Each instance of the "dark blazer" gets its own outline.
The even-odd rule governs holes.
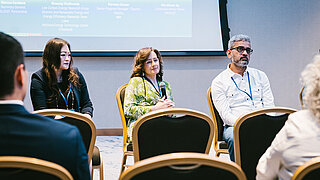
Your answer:
[[[48,102],[49,97],[53,95],[53,93],[49,88],[48,83],[48,79],[43,69],[41,69],[36,72],[32,74],[31,80],[31,84],[30,93],[33,106],[34,110],[46,109],[51,108],[55,108],[57,107],[56,103],[58,102],[54,101]],[[85,80],[83,76],[78,70],[79,69],[75,68],[76,73],[79,75],[79,80],[80,86],[78,87],[73,86],[75,85],[71,85],[72,87],[77,105],[75,111],[83,113],[87,113],[91,115],[92,118],[93,114],[93,106],[91,100],[90,100],[88,91],[87,86]]]
[[[71,173],[74,179],[79,180],[89,180],[90,176],[88,162],[88,157],[79,130],[74,126],[52,119],[38,115],[30,114],[22,105],[14,104],[0,104],[0,156],[8,156],[12,155],[17,156],[24,156],[33,157],[53,162],[63,166]]]

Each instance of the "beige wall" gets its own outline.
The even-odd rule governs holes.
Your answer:
[[[300,74],[306,64],[310,62],[313,55],[318,52],[320,45],[320,1],[316,0],[309,0],[305,1],[299,0],[272,0],[264,1],[258,0],[254,1],[248,0],[233,1],[229,0],[227,5],[228,9],[229,26],[231,30],[230,35],[241,33],[251,36],[254,52],[251,58],[250,66],[264,71],[268,75],[275,98],[276,105],[290,107],[300,109],[298,95],[301,86],[299,80]],[[133,57],[75,57],[75,64],[84,75],[88,85],[91,98],[94,104],[94,118],[97,128],[118,128],[122,127],[120,118],[116,103],[115,94],[118,87],[128,82],[131,74],[132,62]],[[194,109],[209,114],[206,98],[206,90],[210,85],[213,78],[220,72],[225,69],[229,60],[224,56],[192,56],[188,57],[164,57],[164,79],[171,83],[173,91],[174,99],[176,103],[176,107],[182,107]],[[29,74],[41,68],[41,58],[37,57],[27,57],[26,63]],[[32,111],[29,93],[24,101],[28,110]]]

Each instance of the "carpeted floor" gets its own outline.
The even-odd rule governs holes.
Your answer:
[[[96,142],[96,146],[98,146],[100,150],[101,155],[103,159],[104,173],[104,180],[116,180],[119,178],[122,159],[122,136],[97,136]],[[99,172],[98,170],[94,170],[94,175],[93,179],[95,180],[99,180]],[[223,159],[227,161],[230,161],[228,155],[221,155],[219,158]],[[127,164],[133,164],[133,157],[129,157],[127,162],[129,163]],[[211,156],[214,157],[215,153],[213,148],[212,146],[209,155],[213,155]]]

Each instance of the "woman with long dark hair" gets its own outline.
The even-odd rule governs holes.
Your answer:
[[[55,38],[48,41],[45,47],[43,54],[43,67],[38,71],[32,74],[31,87],[31,98],[34,110],[46,109],[51,108],[66,109],[75,111],[90,115],[92,118],[93,114],[93,108],[92,103],[90,99],[86,83],[83,75],[79,72],[77,68],[72,68],[73,59],[71,53],[70,44],[66,41],[59,38]]]

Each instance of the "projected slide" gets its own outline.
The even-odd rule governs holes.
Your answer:
[[[57,0],[50,1],[44,0],[0,0],[1,30],[15,36],[66,36],[89,37],[192,37],[192,0],[134,0],[63,0],[65,1]]]
[[[72,52],[134,52],[143,47],[153,47],[163,51],[177,51],[181,52],[190,51],[212,51],[223,52],[223,43],[220,18],[220,0],[0,0],[0,31],[13,35],[22,43],[23,47],[26,52],[42,52],[47,41],[52,38],[57,37],[65,39],[71,44]]]

